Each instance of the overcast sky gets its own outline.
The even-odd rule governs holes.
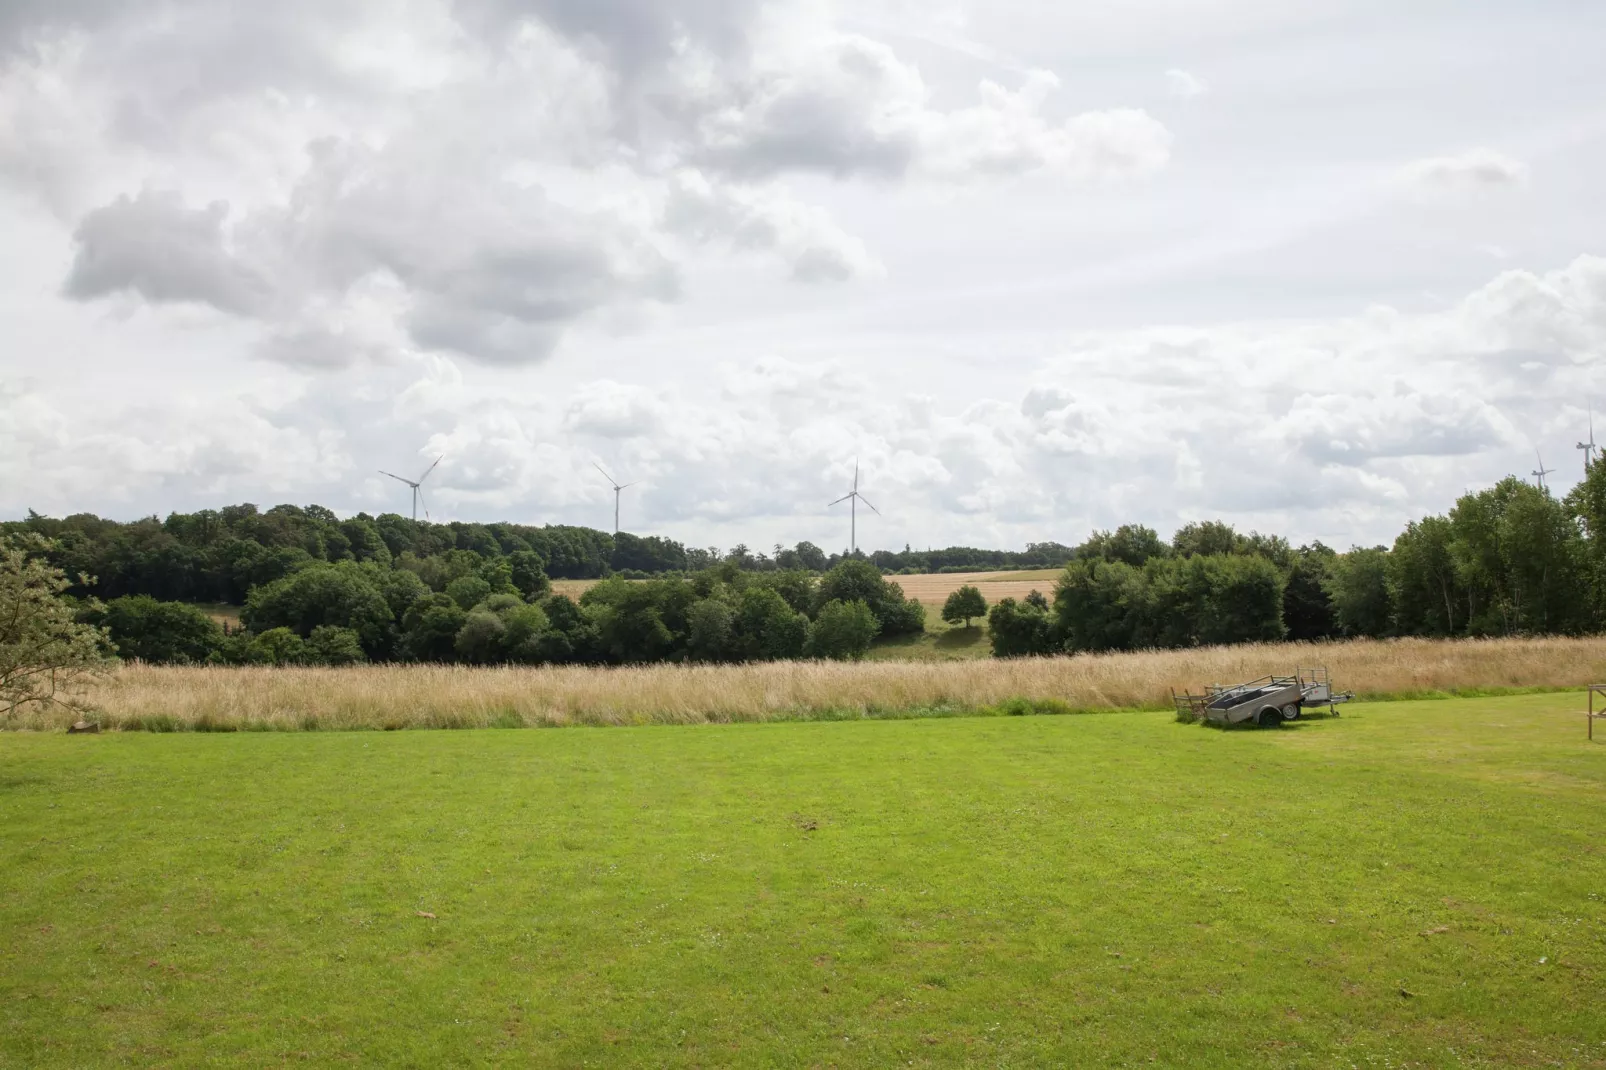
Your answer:
[[[1340,546],[1391,540],[1402,524],[1543,459],[1559,492],[1579,475],[1590,403],[1606,410],[1606,65],[1606,5],[1582,0],[954,0],[276,0],[0,0],[0,517],[90,511],[122,519],[237,502],[323,504],[341,513],[406,511],[408,490],[375,470],[416,474],[444,452],[426,498],[433,518],[611,524],[612,494],[593,462],[626,481],[623,526],[703,545],[847,544],[846,493],[857,456],[865,495],[883,514],[860,518],[861,546],[1079,542],[1094,527],[1213,518]]]

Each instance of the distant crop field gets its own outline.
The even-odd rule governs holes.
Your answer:
[[[561,594],[577,601],[584,592],[601,581],[596,579],[560,579],[551,581],[553,594]]]
[[[951,592],[965,585],[974,585],[981,591],[989,606],[1006,597],[1021,599],[1035,589],[1052,599],[1055,584],[1063,569],[1015,572],[945,573],[889,576],[887,580],[899,584],[907,597],[939,610]]]
[[[125,666],[91,694],[104,727],[156,729],[318,729],[663,724],[954,715],[975,712],[1012,699],[1051,700],[1082,710],[1167,707],[1171,690],[1237,682],[1305,666],[1328,666],[1336,686],[1375,696],[1490,688],[1580,687],[1606,678],[1606,638],[1465,641],[1409,640],[1249,645],[1185,650],[1010,660],[983,658],[932,661],[774,662],[733,665],[656,664],[638,667],[490,667],[397,665],[327,668]],[[15,728],[63,730],[77,715],[59,710],[22,712],[7,724]]]
[[[560,731],[17,735],[0,740],[0,1067],[122,1066],[1065,1067],[1279,1068],[1598,1067],[1606,1064],[1600,980],[1606,973],[1606,743],[1585,742],[1578,693],[1372,704],[1277,730],[1219,731],[1175,723],[1167,713]]]

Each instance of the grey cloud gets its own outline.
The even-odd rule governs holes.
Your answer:
[[[137,293],[152,303],[196,301],[230,313],[249,314],[261,310],[269,294],[266,283],[237,259],[225,245],[223,227],[229,207],[221,201],[200,209],[187,209],[176,193],[144,190],[137,198],[122,197],[86,215],[75,232],[77,250],[64,287],[66,294],[83,300],[125,291]]]
[[[0,5],[0,51],[30,44],[40,35],[95,25],[125,9],[127,5],[117,0],[8,0]]]
[[[455,8],[462,23],[494,39],[511,34],[523,20],[533,19],[568,37],[597,43],[629,73],[668,59],[687,38],[706,48],[721,52],[736,48],[764,3],[760,0],[678,0],[674,4],[658,0],[456,0]]]
[[[671,177],[662,220],[666,229],[701,244],[721,242],[739,250],[773,253],[788,264],[793,279],[806,283],[838,282],[881,274],[882,268],[858,239],[843,231],[824,212],[776,190],[733,187],[713,182],[697,171],[684,170]]]
[[[1496,411],[1486,404],[1464,396],[1439,396],[1405,390],[1379,396],[1337,395],[1303,395],[1295,400],[1285,424],[1293,441],[1306,456],[1320,464],[1358,465],[1373,459],[1434,456],[1447,457],[1473,454],[1508,444],[1507,429]]]
[[[1460,154],[1422,159],[1407,165],[1402,176],[1419,189],[1426,192],[1491,191],[1520,186],[1527,179],[1528,167],[1522,161],[1488,148],[1477,148]]]
[[[612,304],[674,298],[678,285],[673,268],[653,246],[602,216],[581,214],[549,201],[538,189],[519,188],[437,160],[432,169],[411,170],[408,157],[330,157],[331,173],[310,176],[296,210],[283,220],[287,245],[311,256],[326,285],[341,290],[373,272],[389,272],[410,292],[413,306],[407,320],[414,339],[423,348],[449,349],[491,363],[530,363],[544,358],[567,327],[586,314]]]
[[[735,72],[716,92],[705,88],[685,153],[706,168],[750,180],[792,171],[812,171],[839,177],[899,178],[911,175],[959,183],[1044,172],[1075,180],[1139,179],[1160,170],[1169,162],[1171,134],[1163,124],[1137,108],[1080,113],[1056,124],[1043,111],[1060,81],[1048,71],[1030,71],[1015,91],[986,80],[979,85],[977,104],[950,110],[937,108],[919,70],[880,42],[836,32],[818,39],[759,48],[747,70]]]

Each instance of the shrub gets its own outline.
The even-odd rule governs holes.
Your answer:
[[[309,659],[325,665],[342,666],[362,663],[368,660],[357,633],[353,629],[322,625],[313,629],[307,641],[307,651]]]
[[[445,592],[458,606],[466,611],[471,609],[488,598],[493,590],[491,583],[478,575],[458,577],[445,586]]]
[[[688,630],[687,647],[689,655],[695,660],[707,662],[729,661],[734,655],[734,612],[722,600],[708,597],[695,603],[688,612]]]
[[[204,663],[223,646],[224,633],[221,626],[196,606],[175,602],[163,602],[146,595],[133,595],[112,600],[91,618],[104,627],[122,657],[154,663]]]
[[[486,608],[477,608],[467,614],[454,640],[454,648],[457,654],[465,660],[481,664],[499,662],[503,657],[506,626],[501,617]]]
[[[847,601],[832,601],[822,607],[814,623],[811,635],[810,652],[817,657],[841,660],[857,660],[863,657],[879,630],[879,624],[867,604],[860,600]]]
[[[778,592],[767,587],[753,586],[743,593],[734,621],[734,640],[740,656],[749,660],[793,659],[802,656],[808,639],[809,623],[806,616],[795,611]]]
[[[1054,648],[1052,629],[1049,616],[1045,609],[1046,601],[1039,595],[1036,601],[1017,602],[1014,598],[1004,598],[994,605],[989,614],[989,635],[993,656],[1003,658],[1048,655]]]
[[[253,632],[262,633],[284,627],[304,639],[319,625],[348,628],[356,632],[369,657],[386,656],[394,640],[394,615],[370,568],[353,562],[308,567],[267,585],[252,589],[241,615],[242,622]]]
[[[307,647],[301,637],[288,627],[276,627],[254,637],[251,643],[267,661],[280,666],[286,665],[305,664],[309,659]]]

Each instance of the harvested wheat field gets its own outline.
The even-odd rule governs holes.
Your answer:
[[[899,585],[907,597],[939,609],[951,592],[966,584],[975,585],[980,589],[990,605],[1005,597],[1021,599],[1035,589],[1052,598],[1055,584],[1063,569],[1042,569],[1040,570],[963,573],[943,573],[887,576],[888,581]],[[552,580],[552,592],[577,599],[600,580],[594,579]]]
[[[163,667],[128,664],[91,692],[102,726],[109,729],[332,729],[705,723],[959,714],[983,710],[1011,699],[1055,702],[1058,709],[1162,708],[1170,703],[1170,689],[1240,681],[1301,666],[1326,665],[1338,687],[1375,697],[1486,689],[1579,687],[1606,678],[1606,637],[1454,641],[1412,639],[1321,644],[1270,644],[1122,654],[944,662],[776,662],[739,665],[661,665],[615,668],[569,666],[481,668],[429,665],[392,665],[349,668]],[[16,715],[11,727],[63,730],[77,715],[59,710]]]
[[[970,573],[949,573],[888,576],[888,581],[899,584],[907,597],[939,610],[949,594],[963,585],[974,585],[981,591],[989,606],[1006,597],[1021,599],[1035,589],[1052,599],[1055,584],[1063,569]]]
[[[577,601],[585,592],[600,581],[596,579],[560,579],[551,581],[552,593],[566,596]]]

